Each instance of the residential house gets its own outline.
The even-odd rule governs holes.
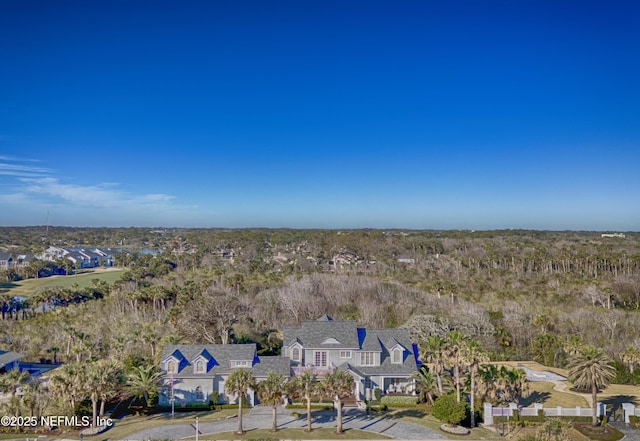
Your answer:
[[[408,329],[375,329],[359,328],[355,321],[335,321],[325,315],[316,321],[304,321],[300,328],[285,328],[284,333],[282,354],[291,359],[293,373],[298,374],[306,369],[311,369],[321,376],[336,369],[345,370],[353,376],[355,381],[355,400],[372,399],[374,389],[380,389],[381,393],[414,393],[414,382],[410,377],[418,368],[418,348],[411,341]]]
[[[13,257],[11,253],[0,251],[0,270],[6,270],[13,266]]]
[[[208,344],[206,345],[172,345],[164,346],[162,355],[160,368],[163,373],[163,384],[159,399],[159,405],[170,405],[172,395],[176,406],[186,406],[190,404],[205,404],[209,402],[211,395],[217,393],[219,402],[234,402],[238,397],[227,395],[225,391],[225,381],[233,370],[241,368],[250,369],[254,377],[259,381],[267,377],[270,370],[290,378],[290,362],[288,358],[277,356],[264,356],[258,357],[256,351],[256,344],[232,344],[226,345]],[[257,402],[253,391],[248,391],[248,399],[251,406]]]
[[[11,352],[0,350],[0,374],[5,373],[13,369],[19,369],[19,360],[25,356],[14,352]]]

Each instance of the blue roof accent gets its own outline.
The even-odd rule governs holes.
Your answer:
[[[362,345],[366,336],[366,328],[357,328],[358,338],[359,343],[359,347],[362,348]]]

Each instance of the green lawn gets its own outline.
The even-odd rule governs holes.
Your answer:
[[[92,280],[97,279],[102,280],[110,284],[120,279],[124,270],[119,268],[101,269],[84,270],[82,274],[63,276],[56,276],[34,279],[28,279],[17,282],[0,284],[0,293],[9,293],[13,296],[29,297],[39,288],[45,286],[60,286],[64,288],[69,288],[76,284],[81,288],[87,287],[92,285]]]

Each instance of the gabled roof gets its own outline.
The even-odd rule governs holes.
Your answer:
[[[367,330],[363,348],[377,348],[380,352],[381,362],[380,366],[360,366],[359,368],[365,375],[391,375],[406,376],[410,375],[418,369],[415,351],[416,347],[412,344],[408,329],[371,329]],[[391,358],[389,351],[395,346],[400,346],[406,350],[402,352],[403,362],[395,364],[391,362]]]
[[[23,355],[18,353],[8,351],[4,351],[0,350],[0,368],[1,368],[22,358],[26,356]]]
[[[213,344],[208,345],[168,345],[163,347],[161,362],[165,363],[168,358],[172,356],[179,359],[178,355],[182,355],[185,362],[178,373],[174,374],[175,377],[198,375],[194,371],[192,363],[199,357],[208,355],[217,361],[209,370],[207,374],[212,375],[219,373],[228,373],[232,370],[231,361],[248,361],[253,365],[256,360],[256,344],[231,344],[227,345]]]
[[[272,356],[256,357],[256,344],[233,344],[225,345],[211,344],[209,345],[168,345],[163,348],[161,363],[165,363],[170,357],[178,358],[182,357],[186,361],[178,373],[173,374],[174,378],[201,376],[214,376],[218,374],[227,374],[236,368],[231,366],[231,361],[250,361],[252,366],[251,371],[256,378],[266,377],[270,371],[290,377],[290,361],[288,357]],[[204,358],[209,361],[206,374],[195,373],[192,363],[200,358]]]
[[[7,252],[1,251],[0,252],[0,260],[5,260],[7,261],[12,260],[12,254]]]
[[[270,371],[282,375],[289,379],[291,372],[291,365],[289,357],[273,356],[259,356],[257,362],[253,365],[252,374],[257,378],[266,377]]]
[[[355,321],[343,321],[325,320],[319,321],[303,321],[301,328],[285,328],[283,343],[285,346],[289,346],[297,340],[303,345],[305,349],[310,349],[328,347],[335,349],[360,349],[357,326]],[[332,342],[334,338],[338,343]]]

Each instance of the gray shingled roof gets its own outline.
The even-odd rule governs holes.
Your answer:
[[[284,328],[284,345],[290,345],[297,338],[306,349],[326,348],[339,349],[359,349],[358,329],[355,321],[343,321],[324,320],[320,321],[304,321],[301,328]],[[334,343],[322,344],[327,340],[332,338],[338,341],[338,344]]]
[[[381,375],[385,374],[398,375],[410,375],[417,370],[417,365],[409,332],[407,329],[398,328],[400,329],[369,329],[365,338],[365,344],[374,346],[376,343],[367,343],[368,340],[376,340],[378,347],[383,349],[381,356],[381,366],[360,366],[359,369],[367,375]],[[399,343],[403,348],[403,364],[395,364],[391,363],[391,357],[388,351]]]
[[[253,375],[257,378],[266,377],[270,371],[283,375],[289,379],[291,372],[290,360],[288,357],[274,356],[262,356],[258,358],[258,362],[253,366],[252,371]]]
[[[169,357],[175,353],[178,358],[181,354],[185,359],[181,362],[179,372],[173,375],[177,378],[182,377],[188,377],[201,374],[194,374],[192,362],[205,351],[212,356],[214,360],[206,375],[225,374],[232,371],[231,361],[250,361],[252,364],[257,361],[256,350],[256,344],[233,344],[227,345],[209,344],[207,345],[168,345],[163,347],[161,362],[164,363]]]
[[[252,373],[256,378],[266,377],[270,371],[290,377],[290,361],[288,357],[272,356],[256,357],[256,344],[231,344],[227,345],[209,344],[207,345],[168,345],[163,347],[161,362],[164,363],[170,357],[182,358],[179,372],[173,376],[179,378],[204,375],[194,373],[193,363],[201,354],[206,360],[213,359],[208,364],[208,370],[205,376],[214,376],[218,374],[227,374],[236,368],[231,366],[231,361],[250,361],[252,365]]]
[[[18,353],[0,350],[0,368],[1,368],[7,365],[24,357],[26,357],[23,355]]]

